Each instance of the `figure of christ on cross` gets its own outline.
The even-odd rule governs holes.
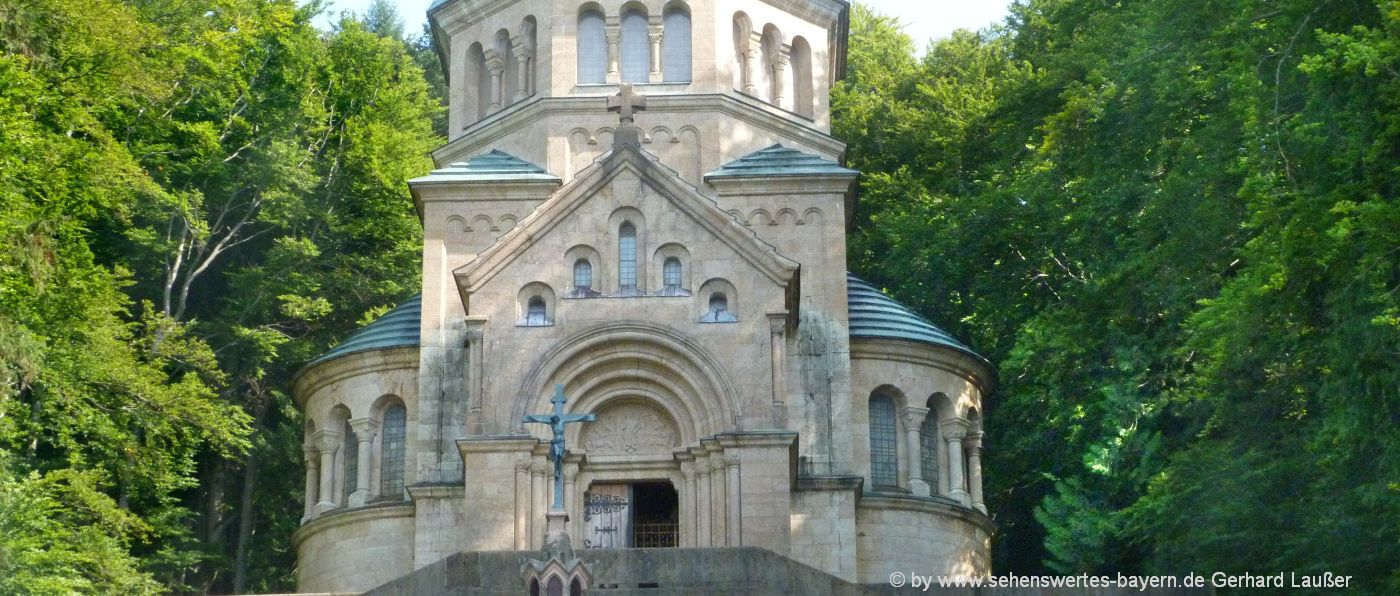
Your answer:
[[[567,423],[596,422],[596,414],[564,414],[565,399],[562,384],[556,384],[555,394],[551,402],[555,407],[552,415],[528,415],[523,418],[524,423],[544,424],[549,425],[553,433],[553,437],[550,442],[550,456],[554,469],[554,500],[551,510],[563,510],[563,493],[564,481],[562,473],[563,460],[565,455],[565,430]]]

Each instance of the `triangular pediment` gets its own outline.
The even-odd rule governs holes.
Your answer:
[[[714,202],[681,179],[678,175],[635,146],[624,145],[600,159],[540,205],[516,227],[470,262],[453,272],[464,300],[501,272],[559,225],[573,212],[621,178],[633,178],[664,199],[694,225],[704,230],[778,287],[792,287],[800,264],[783,256]]]

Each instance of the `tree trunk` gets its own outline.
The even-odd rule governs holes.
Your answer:
[[[243,594],[247,575],[248,559],[254,516],[253,500],[256,486],[258,467],[257,450],[254,448],[249,450],[247,458],[240,499],[240,517],[233,575],[233,590],[235,594]]]

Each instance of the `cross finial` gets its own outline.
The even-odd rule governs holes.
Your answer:
[[[635,112],[646,110],[646,97],[635,92],[632,84],[624,84],[617,95],[608,98],[608,111],[613,112],[618,112],[620,116],[620,122],[624,125],[633,124]]]

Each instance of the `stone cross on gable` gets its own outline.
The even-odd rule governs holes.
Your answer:
[[[563,409],[566,401],[561,383],[555,386],[555,396],[551,401],[554,405],[554,412],[550,415],[528,415],[523,418],[524,423],[544,424],[549,425],[553,433],[551,442],[550,457],[554,467],[554,500],[551,509],[563,511],[563,489],[564,483],[562,468],[565,451],[565,440],[564,436],[566,425],[570,423],[592,422],[597,420],[596,414],[565,414]]]
[[[626,125],[633,124],[635,112],[646,110],[646,97],[635,92],[632,84],[624,84],[617,95],[608,98],[608,111],[619,113],[621,124]]]

